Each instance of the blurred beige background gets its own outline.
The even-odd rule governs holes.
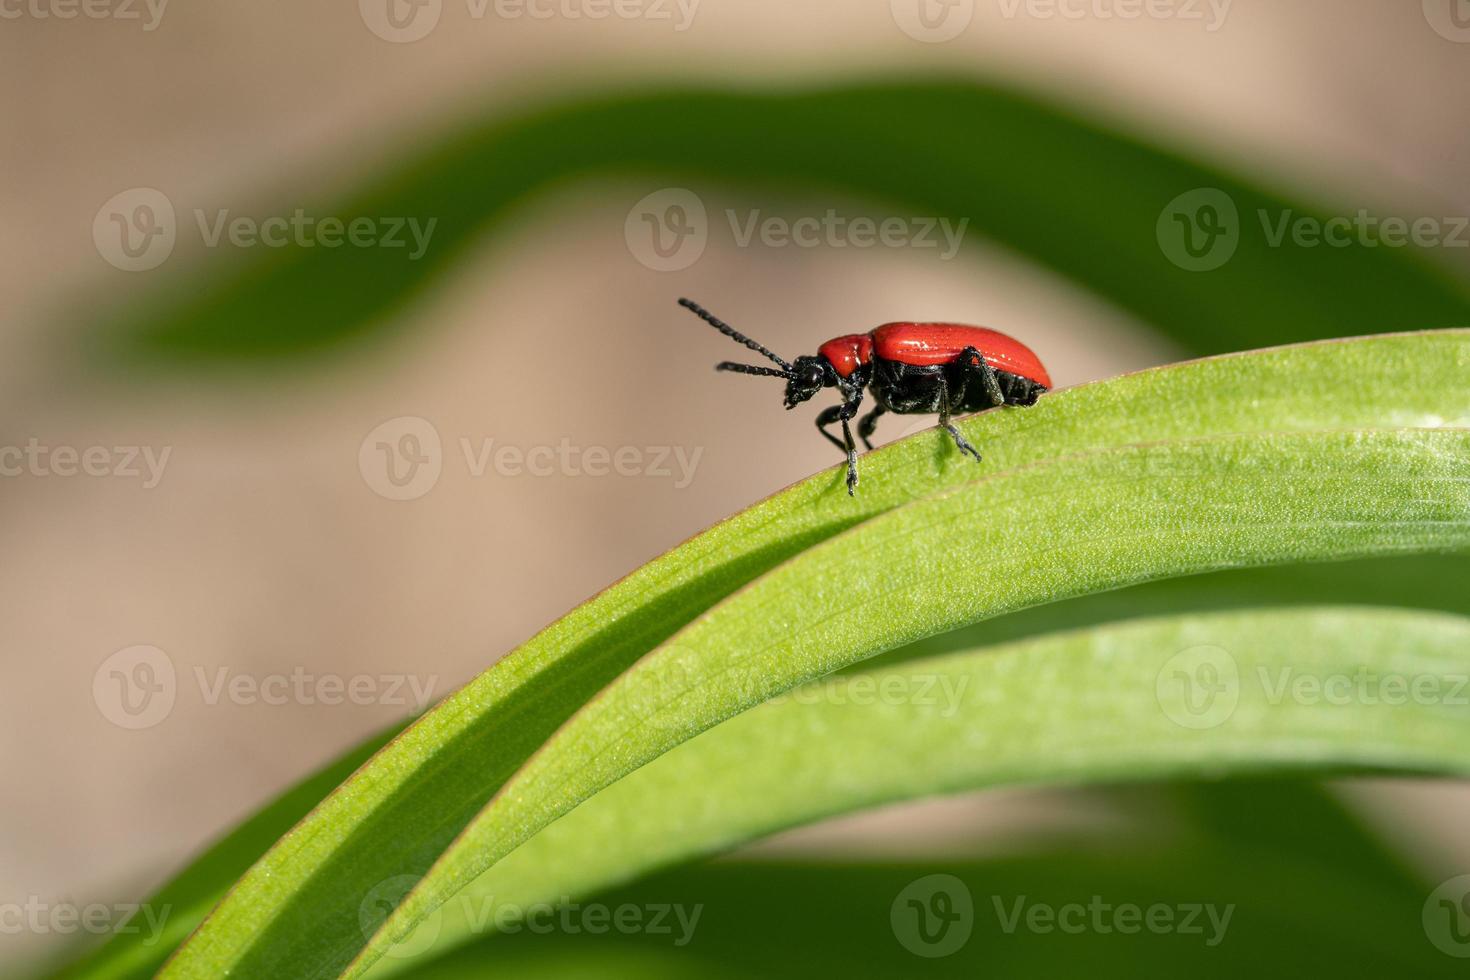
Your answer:
[[[969,27],[948,43],[922,43],[901,31],[887,1],[700,0],[685,31],[666,20],[471,18],[463,4],[445,3],[439,27],[416,43],[389,43],[370,32],[353,3],[168,5],[153,31],[143,21],[0,18],[0,85],[7,94],[0,154],[0,446],[144,446],[170,453],[162,480],[22,475],[0,478],[0,698],[6,802],[0,822],[0,901],[132,898],[266,798],[406,710],[380,685],[378,704],[270,704],[208,693],[221,677],[405,675],[440,697],[582,599],[718,518],[836,459],[809,423],[781,412],[776,384],[709,373],[733,348],[672,305],[688,294],[783,353],[803,353],[826,337],[898,318],[976,319],[1026,338],[1066,385],[1168,360],[1176,353],[1127,316],[995,247],[948,262],[931,250],[742,248],[721,234],[687,271],[656,273],[637,262],[623,240],[627,211],[659,183],[585,184],[529,203],[515,224],[412,310],[398,341],[321,368],[288,371],[269,383],[102,380],[78,374],[60,342],[75,310],[145,294],[190,269],[187,248],[152,273],[127,274],[105,263],[92,242],[92,219],[105,200],[130,187],[157,187],[182,207],[327,209],[335,190],[484,103],[512,106],[611,79],[700,78],[752,83],[939,66],[1010,80],[1316,197],[1365,208],[1386,200],[1439,215],[1470,209],[1470,46],[1438,34],[1416,0],[1234,0],[1220,23],[1107,17],[1043,18],[980,0]],[[509,446],[679,447],[698,462],[687,487],[660,476],[475,476],[461,449]],[[383,499],[358,469],[365,437],[402,415],[426,418],[443,443],[443,470],[431,491],[409,502]],[[114,653],[141,644],[164,651],[179,680],[168,717],[140,731],[114,725],[93,696],[94,673]],[[1429,855],[1464,844],[1457,790],[1402,787],[1372,795],[1371,808]],[[833,846],[884,838],[891,813],[799,835],[783,846]],[[1032,827],[1045,798],[1009,793],[982,810],[990,821]],[[548,373],[506,370],[504,356],[586,350]],[[974,802],[929,806],[927,819],[974,834]],[[710,211],[757,206],[718,187],[695,187]],[[889,418],[884,440],[916,428]]]

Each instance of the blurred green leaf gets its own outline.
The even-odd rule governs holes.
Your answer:
[[[1243,976],[1362,979],[1463,977],[1463,963],[1430,946],[1419,921],[1419,902],[1407,903],[1358,874],[1350,854],[1333,866],[1303,859],[1287,849],[1262,849],[1236,844],[1201,852],[1150,829],[1120,851],[1066,848],[1048,854],[875,863],[735,861],[678,870],[597,897],[596,904],[613,910],[629,905],[651,919],[651,907],[679,905],[700,914],[690,942],[676,947],[677,927],[669,934],[609,929],[604,936],[555,928],[548,933],[495,936],[412,972],[413,980],[470,980],[483,977],[550,978],[576,977],[767,978],[855,977],[900,980],[935,978],[1018,980],[1085,975],[1092,978],[1191,977],[1237,980]],[[974,904],[973,930],[964,946],[949,956],[925,959],[901,945],[891,921],[892,907],[906,887],[936,873],[959,879]],[[1215,904],[1219,917],[1233,905],[1221,942],[1207,946],[1213,930],[1202,912],[1199,932],[1140,930],[1124,934],[1105,916],[1106,932],[1097,929],[1032,931],[1022,924],[1008,933],[995,903],[1010,917],[1018,900],[1031,907],[1089,906],[1094,898],[1112,908]]]
[[[567,102],[515,117],[469,120],[456,132],[418,141],[398,168],[315,213],[339,216],[436,220],[428,253],[412,261],[407,248],[360,247],[259,249],[242,262],[219,262],[204,282],[192,276],[171,295],[129,312],[117,328],[124,352],[192,361],[270,361],[334,347],[382,328],[455,264],[481,235],[500,230],[531,195],[588,177],[625,176],[649,181],[648,191],[676,182],[701,190],[740,186],[774,201],[799,193],[864,199],[900,215],[969,220],[971,233],[1002,243],[1138,316],[1191,351],[1209,353],[1370,332],[1470,324],[1470,290],[1413,248],[1298,246],[1289,235],[1275,248],[1266,234],[1283,219],[1351,214],[1370,202],[1302,202],[1030,97],[969,80],[935,78],[873,82],[791,92],[668,90]],[[1167,258],[1158,226],[1173,234],[1172,201],[1199,188],[1220,191],[1234,210],[1235,252],[1224,265],[1210,272],[1187,271]],[[1219,202],[1184,199],[1184,212]]]
[[[795,825],[882,803],[998,785],[1170,779],[1222,772],[1345,769],[1470,773],[1470,707],[1449,697],[1470,670],[1470,618],[1409,611],[1318,607],[1274,612],[1248,611],[1156,619],[1042,637],[820,681],[749,711],[673,749],[595,796],[532,838],[447,902],[410,939],[369,972],[373,978],[396,975],[501,924],[520,932],[523,910],[585,898],[655,870],[721,851]],[[1291,849],[1303,865],[1317,849],[1292,839],[1327,832],[1334,820],[1321,810],[1263,814],[1190,845]],[[1325,697],[1294,697],[1277,682],[1304,678],[1380,678],[1344,704]],[[1173,675],[1205,664],[1220,668],[1221,694]],[[1403,699],[1386,698],[1382,678],[1403,679]],[[1409,681],[1439,693],[1435,698],[1409,698]],[[1342,861],[1339,852],[1319,857],[1328,865]],[[1245,831],[1253,821],[1265,840]],[[1416,913],[1428,889],[1410,903]],[[1184,827],[1209,826],[1193,818]]]

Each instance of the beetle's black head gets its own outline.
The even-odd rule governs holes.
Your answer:
[[[832,377],[833,373],[824,358],[818,356],[804,355],[795,360],[788,375],[788,382],[785,392],[785,407],[789,410],[808,400],[823,388],[833,383]]]
[[[679,304],[688,309],[723,333],[740,343],[762,354],[778,365],[779,369],[733,362],[721,362],[715,369],[755,375],[780,377],[786,379],[785,406],[790,409],[806,401],[823,388],[837,383],[836,373],[822,356],[800,356],[793,364],[786,361],[755,341],[736,331],[690,300],[680,299]]]

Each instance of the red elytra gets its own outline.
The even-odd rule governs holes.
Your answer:
[[[826,342],[819,349],[819,354],[829,361],[841,377],[848,377],[857,367],[870,361],[874,355],[885,360],[919,366],[942,364],[953,362],[966,347],[975,347],[993,368],[1014,374],[1050,388],[1052,383],[1048,373],[1035,353],[1019,341],[997,330],[960,324],[909,322],[884,323],[869,334],[845,335]]]
[[[1026,378],[1050,388],[1052,383],[1048,373],[1035,353],[1019,341],[999,331],[981,327],[950,323],[893,322],[882,325],[873,331],[874,347],[877,356],[889,360],[916,365],[944,364],[954,360],[966,347],[975,347],[992,367]]]

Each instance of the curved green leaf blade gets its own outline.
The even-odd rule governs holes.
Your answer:
[[[1097,594],[1019,612],[926,639],[882,655],[877,661],[886,663],[1015,640],[1034,635],[1121,620],[1234,609],[1331,604],[1351,604],[1459,612],[1470,608],[1464,583],[1470,580],[1470,555],[1434,555],[1390,556],[1325,564],[1238,569],[1149,583],[1115,592]]]
[[[1008,784],[1065,784],[1170,779],[1252,771],[1365,769],[1458,774],[1470,773],[1470,617],[1344,606],[1169,617],[1057,634],[818,681],[731,719],[676,748],[603,791],[532,838],[439,909],[370,973],[375,979],[415,968],[459,943],[521,920],[515,911],[581,898],[671,865],[716,853],[789,827],[880,804]],[[1222,668],[1218,705],[1187,671],[1207,665]]]
[[[865,456],[863,489],[856,501],[846,498],[836,469],[802,483],[703,534],[638,571],[545,631],[422,719],[333,795],[257,864],[201,930],[184,959],[276,955],[327,972],[360,945],[359,897],[389,873],[421,874],[509,776],[572,712],[638,658],[716,600],[810,545],[902,502],[1001,466],[1014,466],[1066,452],[1144,440],[1249,430],[1470,422],[1470,393],[1461,382],[1470,359],[1470,332],[1451,331],[1287,348],[1173,366],[1046,396],[1031,409],[985,413],[960,423],[988,455],[984,470],[956,457],[936,432],[905,440]],[[1393,386],[1364,386],[1362,377],[1392,375]]]
[[[355,975],[426,915],[531,836],[606,786],[693,735],[785,690],[901,644],[1027,606],[1144,581],[1228,567],[1470,547],[1470,430],[1395,431],[1241,436],[1133,447],[1036,464],[948,490],[883,515],[803,553],[700,616],[593,699],[517,773],[465,830],[368,945],[347,975]]]
[[[1464,582],[1470,577],[1470,559],[1462,555],[1371,558],[1330,564],[1237,569],[1151,583],[1021,611],[902,647],[852,668],[860,670],[1052,632],[1132,619],[1265,606],[1347,603],[1457,612],[1465,608]],[[152,908],[169,908],[166,934],[156,943],[139,933],[115,935],[99,950],[55,976],[60,980],[142,980],[151,976],[251,864],[387,739],[384,734],[277,800],[186,868],[178,877],[147,900]],[[1294,840],[1298,846],[1319,845],[1331,848],[1334,855],[1351,848],[1360,867],[1378,846],[1363,829],[1345,838],[1326,836],[1328,825],[1351,826],[1338,803],[1307,785],[1275,780],[1251,785],[1249,800],[1223,812],[1217,792],[1195,808],[1200,821],[1216,818],[1237,832],[1243,825],[1236,810],[1258,816],[1271,805],[1298,816],[1313,805],[1309,834]],[[1376,869],[1379,889],[1403,876],[1403,869],[1387,858]],[[1291,826],[1277,824],[1269,832],[1278,841]],[[1216,787],[1194,786],[1191,798]],[[601,805],[602,793],[584,806]]]
[[[125,349],[178,358],[269,361],[317,351],[371,334],[442,276],[483,233],[506,222],[515,207],[537,192],[588,176],[639,175],[667,183],[725,184],[802,189],[883,202],[897,213],[967,221],[970,233],[1003,243],[1126,309],[1193,351],[1208,353],[1385,330],[1470,324],[1470,291],[1412,247],[1299,247],[1289,235],[1274,247],[1266,230],[1285,218],[1330,218],[1319,206],[1290,201],[1256,184],[1090,122],[1039,100],[969,80],[901,80],[778,93],[667,90],[566,103],[513,119],[491,118],[434,142],[389,175],[323,212],[344,218],[397,216],[436,221],[426,254],[410,261],[409,249],[289,246],[249,260],[206,283],[193,283],[170,307],[143,309],[120,327]],[[1226,264],[1205,274],[1170,262],[1160,244],[1158,223],[1173,199],[1202,187],[1221,191],[1237,212],[1238,245]]]

